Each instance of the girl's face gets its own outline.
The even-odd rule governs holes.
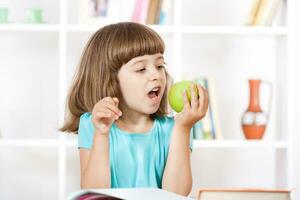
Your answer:
[[[123,99],[124,106],[131,110],[137,111],[137,112],[145,114],[151,114],[155,113],[158,109],[163,95],[165,91],[166,81],[165,63],[162,54],[158,53],[158,54],[140,56],[132,59],[127,63],[122,66],[118,73],[118,78]]]

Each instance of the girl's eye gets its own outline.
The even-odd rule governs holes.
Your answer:
[[[137,70],[137,72],[141,72],[145,71],[145,68],[144,68]]]
[[[161,65],[157,67],[159,68],[157,69],[162,69],[166,66],[163,65]]]

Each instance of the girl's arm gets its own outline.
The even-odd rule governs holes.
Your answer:
[[[95,132],[93,144],[91,150],[84,149],[80,149],[80,156],[81,178],[81,189],[96,188],[110,188],[111,186],[110,172],[109,153],[109,134],[100,134]]]
[[[173,130],[166,166],[164,172],[162,186],[163,189],[183,195],[187,196],[190,192],[192,185],[192,177],[190,161],[190,153],[189,144],[190,139],[189,135],[190,129],[185,127],[177,126],[175,123]]]
[[[92,114],[92,121],[94,125],[95,129],[92,147],[91,150],[84,149],[80,149],[81,180],[81,189],[96,188],[110,188],[111,186],[110,164],[109,153],[109,131],[111,126],[113,122],[119,118],[122,114],[118,107],[119,100],[115,97],[106,97],[97,102],[93,109]]]
[[[165,168],[162,183],[162,188],[166,190],[187,196],[190,192],[192,187],[192,176],[190,160],[190,131],[192,127],[196,122],[200,120],[205,116],[208,106],[208,94],[206,90],[199,85],[197,86],[199,97],[197,97],[194,89],[196,89],[194,85],[192,85],[191,90],[191,103],[189,102],[185,91],[183,95],[184,101],[184,108],[183,112],[179,113],[175,116],[175,123],[173,129],[172,135],[169,148],[168,156]]]

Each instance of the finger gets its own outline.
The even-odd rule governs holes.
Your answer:
[[[206,113],[208,106],[208,94],[207,90],[204,89],[201,85],[197,85],[197,87],[199,95],[199,112],[204,113]]]
[[[99,111],[95,113],[96,119],[99,119],[97,121],[104,118],[111,118],[113,115],[114,114],[110,111],[100,110],[102,111]]]
[[[184,103],[183,108],[185,110],[189,110],[190,108],[190,104],[188,99],[186,90],[184,90],[182,94]]]
[[[109,96],[108,96],[104,98],[103,97],[103,101],[113,101],[113,98]]]
[[[110,97],[109,97],[104,100],[113,104],[118,108],[119,103],[119,99],[116,97],[112,97],[114,98]]]
[[[116,105],[117,107],[119,103],[119,99],[115,97],[113,97],[113,100]]]
[[[114,112],[117,116],[121,116],[122,112],[121,111],[115,104],[113,100],[107,100],[103,102],[103,106],[107,107],[109,109]]]
[[[116,105],[114,98],[116,97],[113,98],[109,96],[104,98],[103,97],[103,102],[110,102],[115,105]]]
[[[204,90],[205,94],[204,97],[205,95],[204,101],[203,112],[206,113],[208,109],[209,103],[209,95],[207,90]]]
[[[99,120],[103,119],[116,120],[120,117],[117,115],[112,111],[107,108],[106,109],[102,109],[97,112],[96,115],[99,119]]]
[[[112,118],[112,119],[116,120],[121,116],[117,114],[109,108],[107,107],[105,107],[99,111],[106,113],[107,113],[108,117],[108,118]]]
[[[199,100],[195,91],[196,90],[197,90],[196,86],[195,84],[191,84],[190,90],[191,92],[191,108],[199,109],[198,108],[199,104]]]
[[[118,108],[119,103],[119,99],[117,97],[113,97],[113,100],[117,108]],[[119,114],[120,117],[122,115],[122,111],[119,109],[120,113]]]

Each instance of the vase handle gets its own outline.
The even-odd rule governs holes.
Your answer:
[[[267,119],[269,119],[270,114],[271,106],[273,95],[273,85],[271,81],[263,80],[262,79],[262,83],[268,86],[269,88],[270,93],[268,101],[267,110],[266,115],[267,113]]]

